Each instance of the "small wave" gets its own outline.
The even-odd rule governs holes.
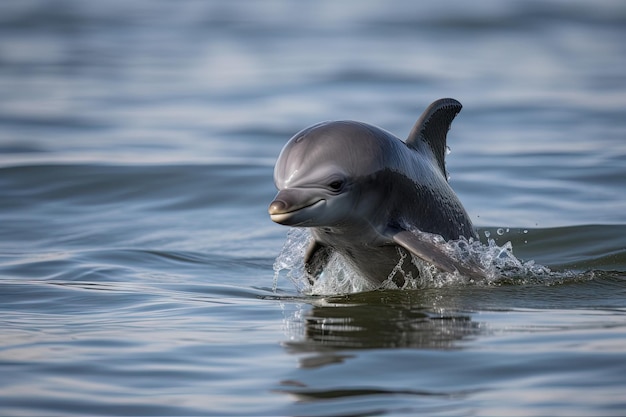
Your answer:
[[[514,256],[511,241],[499,246],[494,239],[487,238],[486,244],[478,240],[463,238],[447,242],[437,235],[432,235],[433,240],[441,250],[457,261],[473,270],[481,270],[481,276],[467,276],[457,272],[452,273],[440,271],[434,266],[413,255],[409,255],[399,250],[399,262],[378,287],[362,278],[339,253],[333,253],[319,278],[312,281],[305,271],[304,254],[311,238],[310,232],[306,229],[291,228],[281,252],[274,262],[274,287],[275,291],[281,276],[289,279],[300,293],[315,295],[327,295],[353,293],[378,289],[404,289],[439,288],[448,286],[477,285],[481,286],[498,285],[554,285],[574,280],[582,279],[587,280],[593,278],[593,272],[581,274],[571,271],[554,271],[533,261],[523,261]],[[403,266],[407,262],[412,263],[420,272],[419,277],[414,277],[404,273]],[[402,275],[402,280],[394,280],[398,274]],[[397,281],[404,282],[400,288],[396,283]]]

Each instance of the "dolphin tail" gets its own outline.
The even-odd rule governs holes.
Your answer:
[[[435,101],[425,110],[415,124],[405,143],[412,148],[419,150],[425,143],[431,149],[443,174],[447,179],[447,174],[445,166],[446,144],[446,139],[447,133],[454,118],[460,111],[462,107],[461,103],[454,99],[450,98],[444,98]]]

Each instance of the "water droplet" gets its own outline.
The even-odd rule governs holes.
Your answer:
[[[446,155],[449,155],[451,152],[451,148],[448,146],[446,146]]]
[[[496,232],[498,235],[502,236],[504,233],[504,229],[500,228],[498,228]]]
[[[524,234],[527,234],[528,232],[527,228],[526,230],[525,228],[523,231]]]
[[[485,237],[489,238],[490,237],[490,233],[489,231],[485,231],[484,233]]]

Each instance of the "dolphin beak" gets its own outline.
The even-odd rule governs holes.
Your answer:
[[[307,190],[291,189],[280,190],[269,206],[268,211],[272,220],[277,223],[287,225],[295,225],[305,223],[311,218],[311,213],[305,210],[320,205],[325,200],[319,196],[312,196]]]
[[[283,214],[287,212],[288,212],[288,206],[286,202],[277,199],[277,200],[272,201],[272,202],[269,207],[268,211],[270,215]]]

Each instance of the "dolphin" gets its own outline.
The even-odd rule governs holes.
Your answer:
[[[459,102],[448,97],[433,102],[420,117],[404,142],[389,132],[373,125],[354,121],[331,121],[315,124],[295,134],[282,149],[274,168],[274,181],[278,191],[268,210],[271,220],[282,225],[310,228],[312,239],[305,255],[305,268],[311,282],[321,274],[331,254],[337,251],[363,277],[377,286],[390,277],[400,263],[402,271],[398,285],[402,285],[406,276],[419,277],[419,270],[413,262],[402,260],[410,253],[444,271],[472,276],[482,275],[480,268],[462,263],[442,249],[441,238],[447,241],[464,237],[478,239],[471,220],[449,184],[445,165],[446,137],[452,121],[463,107]]]

